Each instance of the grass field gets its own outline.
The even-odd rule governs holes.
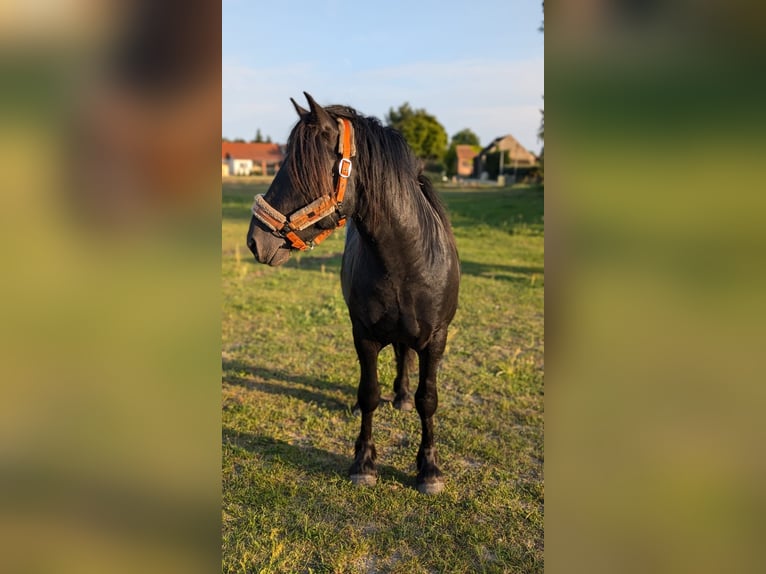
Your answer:
[[[379,370],[384,400],[374,415],[373,434],[378,453],[379,484],[371,488],[355,488],[346,478],[360,419],[352,414],[359,369],[339,280],[344,231],[337,232],[314,251],[296,255],[281,269],[256,264],[244,243],[254,194],[266,191],[265,184],[226,182],[223,188],[222,260],[223,304],[222,320],[223,406],[223,572],[437,572],[543,572],[543,291],[543,192],[538,187],[484,190],[442,189],[458,242],[462,271],[460,301],[439,378],[439,408],[435,417],[436,442],[446,480],[445,492],[433,497],[421,495],[414,489],[415,457],[420,438],[420,425],[416,411],[403,413],[392,408],[394,365],[392,349],[382,351]]]

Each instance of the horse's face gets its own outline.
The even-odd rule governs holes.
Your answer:
[[[334,195],[333,184],[333,167],[337,162],[334,146],[338,139],[337,122],[306,93],[310,106],[310,112],[293,102],[300,119],[290,135],[286,157],[282,167],[278,172],[263,199],[272,208],[288,219],[295,212],[321,197]],[[278,266],[287,261],[293,248],[285,235],[271,229],[259,218],[252,215],[246,243],[258,262]],[[294,233],[307,245],[325,231],[336,228],[339,216],[333,213]]]
[[[276,266],[283,264],[289,259],[291,248],[285,238],[270,230],[259,220],[252,215],[247,237],[247,245],[258,262]],[[288,199],[296,194],[291,193],[292,187],[289,183],[289,177],[286,169],[280,169],[274,179],[265,196],[270,205],[284,214],[289,214],[301,205],[290,206]]]
[[[247,245],[258,262],[268,264],[272,266],[279,266],[287,261],[294,247],[286,236],[267,227],[260,219],[252,215],[247,237]],[[269,206],[287,217],[304,207],[309,203],[293,186],[287,169],[280,169],[264,197]],[[339,217],[333,213],[320,219],[313,224],[301,230],[292,232],[303,242],[310,245],[321,234],[326,234],[330,231],[335,229]]]

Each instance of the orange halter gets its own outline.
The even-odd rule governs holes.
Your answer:
[[[348,119],[343,118],[338,120],[340,130],[338,150],[342,157],[338,165],[338,176],[334,198],[325,195],[303,207],[297,210],[287,217],[269,205],[262,194],[256,195],[252,209],[253,215],[272,231],[285,238],[291,245],[292,249],[303,250],[311,249],[329,236],[335,229],[324,230],[311,241],[305,242],[295,233],[310,226],[337,210],[340,216],[336,228],[344,226],[347,218],[342,214],[342,204],[352,167],[351,157],[355,155],[353,140],[353,127]]]

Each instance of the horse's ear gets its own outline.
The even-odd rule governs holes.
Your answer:
[[[303,92],[310,106],[310,112],[315,118],[318,124],[322,129],[330,131],[337,130],[337,124],[335,120],[333,120],[329,113],[314,100],[311,95],[306,92]]]
[[[301,106],[291,97],[290,100],[294,106],[295,109],[301,119],[303,119],[307,117],[310,113],[310,112]]]

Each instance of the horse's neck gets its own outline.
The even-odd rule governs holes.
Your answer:
[[[425,255],[439,249],[438,241],[443,235],[443,224],[436,211],[427,200],[420,189],[416,188],[411,190],[399,190],[394,194],[389,193],[369,201],[380,208],[384,214],[368,214],[357,219],[355,224],[360,229],[368,247],[376,252],[386,267],[393,271],[422,262]],[[364,189],[361,193],[384,193],[378,189]]]

